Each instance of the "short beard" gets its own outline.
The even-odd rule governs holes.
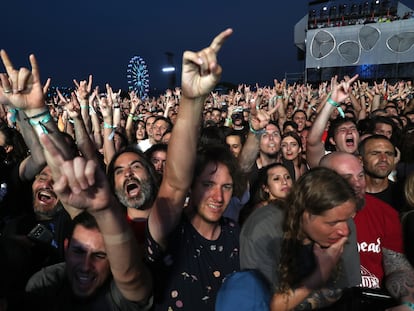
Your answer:
[[[371,171],[365,171],[365,173],[369,176],[373,178],[380,179],[388,178],[389,174],[393,171],[391,169],[390,171],[384,174],[381,174],[381,175]]]
[[[49,209],[39,208],[38,207],[34,202],[33,204],[33,210],[38,220],[46,220],[53,219],[58,213],[62,208],[59,204],[56,204],[53,208]]]
[[[141,182],[140,186],[140,190],[139,195],[133,198],[128,198],[128,197],[125,193],[124,188],[116,188],[116,195],[119,200],[125,207],[129,208],[133,208],[139,210],[145,210],[149,208],[149,203],[153,195],[153,190],[150,184],[150,183],[143,181],[145,182]]]

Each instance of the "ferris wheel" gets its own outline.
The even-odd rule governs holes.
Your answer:
[[[143,99],[147,97],[149,92],[149,75],[147,66],[143,58],[139,56],[133,56],[130,60],[128,64],[127,70],[127,74],[128,86],[130,91],[135,91],[136,95]]]

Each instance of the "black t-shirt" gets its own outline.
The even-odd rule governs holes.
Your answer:
[[[167,250],[163,252],[160,245],[155,242],[147,229],[147,239],[146,256],[155,279],[155,289],[154,302],[155,310],[186,310],[207,311],[214,310],[216,295],[225,277],[231,273],[240,269],[239,258],[239,228],[236,223],[226,218],[221,218],[221,233],[218,239],[213,241],[206,239],[200,235],[184,215],[177,227],[168,239]]]
[[[48,266],[32,276],[26,287],[26,291],[27,295],[26,300],[30,305],[30,310],[40,310],[44,311],[49,310],[83,310],[87,311],[94,310],[104,311],[108,310],[142,311],[150,309],[152,301],[150,300],[146,306],[141,306],[140,304],[126,300],[122,295],[111,278],[100,288],[96,294],[85,299],[78,298],[73,295],[70,284],[66,276],[65,263],[61,263],[52,266]]]
[[[401,183],[396,183],[392,181],[389,180],[389,185],[386,189],[381,192],[375,193],[368,193],[370,194],[381,200],[385,202],[391,206],[400,213],[403,211],[404,207],[404,196],[403,189]]]

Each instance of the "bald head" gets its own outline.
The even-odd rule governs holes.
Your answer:
[[[329,168],[335,171],[346,179],[354,189],[356,195],[359,200],[357,208],[359,209],[363,207],[365,203],[365,190],[366,186],[365,181],[365,176],[362,164],[360,160],[355,156],[351,154],[343,152],[333,152],[326,155],[322,158],[320,162],[320,166]]]
[[[362,165],[360,161],[355,155],[348,153],[339,151],[335,151],[327,154],[321,158],[319,165],[320,166],[329,168],[336,171],[337,166],[342,163],[354,162],[358,162],[361,166],[362,169]]]

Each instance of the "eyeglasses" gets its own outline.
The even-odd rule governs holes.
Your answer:
[[[279,137],[280,138],[281,136],[279,132],[277,131],[273,132],[265,132],[262,134],[262,138],[269,138],[267,139]]]

